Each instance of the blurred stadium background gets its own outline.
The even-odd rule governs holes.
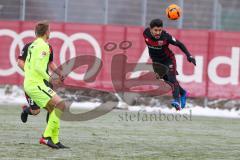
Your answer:
[[[63,123],[65,133],[71,132],[69,137],[66,133],[62,138],[67,141],[75,136],[75,141],[70,144],[74,146],[71,152],[55,153],[55,157],[51,155],[52,151],[42,149],[43,160],[49,156],[54,159],[60,155],[64,159],[81,159],[82,155],[91,159],[115,159],[160,159],[176,159],[180,156],[180,159],[235,159],[239,154],[239,121],[230,118],[240,118],[239,63],[233,67],[229,62],[237,62],[231,57],[240,55],[240,0],[234,0],[0,0],[0,30],[9,28],[18,33],[28,29],[33,29],[34,23],[40,20],[48,20],[53,24],[53,29],[60,30],[66,27],[67,34],[78,32],[79,30],[88,32],[96,37],[101,46],[108,41],[104,40],[104,34],[112,40],[121,41],[121,36],[129,27],[129,39],[133,39],[136,52],[144,50],[145,45],[143,41],[139,42],[143,28],[147,26],[152,18],[161,18],[170,33],[187,41],[186,46],[192,50],[194,55],[199,55],[205,58],[203,62],[203,83],[184,83],[183,85],[193,89],[195,95],[189,100],[188,107],[180,113],[197,116],[228,117],[223,119],[219,118],[208,118],[198,117],[192,122],[180,123],[176,122],[146,123],[135,123],[122,122],[118,113],[114,112],[90,122],[78,123],[73,123],[71,127],[68,123]],[[11,137],[0,139],[0,155],[5,159],[21,159],[19,154],[23,148],[27,150],[24,159],[34,159],[41,154],[31,155],[40,146],[36,145],[36,139],[40,134],[38,128],[43,129],[43,124],[38,123],[45,115],[41,115],[37,119],[31,118],[29,126],[24,126],[19,122],[19,104],[26,103],[21,86],[17,85],[23,81],[19,74],[14,73],[15,81],[1,73],[0,96],[0,106],[1,121],[0,126],[7,132],[1,132],[0,137]],[[167,106],[171,98],[167,96],[161,97],[154,97],[143,95],[129,106],[123,102],[119,103],[119,108],[134,111],[152,112],[159,111],[169,114],[176,114],[175,110]],[[65,98],[71,98],[81,106],[81,102],[98,103],[109,101],[118,101],[120,98],[106,92],[73,90],[60,90],[59,93]],[[219,72],[219,77],[229,77],[231,71],[238,78],[236,84],[217,84],[209,80],[207,68],[209,59],[225,56],[228,66],[224,64]],[[165,8],[172,3],[178,4],[183,9],[183,16],[177,21],[169,21],[165,15]],[[6,55],[6,46],[13,40],[0,36],[0,63],[1,69],[6,69],[11,62],[4,62]],[[85,48],[87,53],[92,52],[88,45],[78,42],[76,46],[77,51],[85,52],[80,48]],[[61,43],[57,40],[52,45],[56,48],[55,53],[59,55]],[[8,117],[11,117],[10,126],[6,125]],[[20,135],[26,130],[30,135]],[[28,144],[32,144],[34,149],[30,150]],[[109,82],[103,82],[103,86],[107,86]],[[82,151],[80,156],[78,152],[79,147]],[[20,50],[16,49],[16,58]],[[38,133],[31,134],[36,129]],[[192,74],[191,68],[187,73]],[[15,106],[8,109],[8,105]],[[106,29],[102,34],[98,33]],[[211,43],[212,48],[207,47]],[[227,82],[233,82],[226,78]],[[202,54],[197,51],[206,52]],[[123,36],[125,41],[127,36]],[[105,76],[109,72],[104,72]],[[199,32],[200,40],[197,33]]]
[[[53,21],[68,22],[72,22],[100,24],[113,24],[146,26],[152,18],[161,17],[164,21],[166,27],[172,27],[188,29],[210,29],[219,30],[240,31],[240,22],[238,21],[240,14],[239,8],[240,6],[240,1],[236,0],[200,0],[202,1],[194,0],[140,0],[91,0],[91,2],[88,0],[40,0],[42,1],[34,0],[0,0],[0,20],[24,20],[29,21],[33,20],[35,21],[45,19]],[[184,13],[182,18],[177,23],[173,21],[166,21],[165,8],[172,3],[178,4],[182,8]]]

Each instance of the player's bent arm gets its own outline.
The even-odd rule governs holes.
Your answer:
[[[184,44],[177,40],[176,41],[176,45],[184,52],[187,57],[187,59],[189,62],[194,64],[195,65],[196,65],[196,61],[195,58],[191,56],[191,55],[187,49]]]
[[[174,40],[176,41],[172,40],[174,41],[170,42],[171,44],[176,46],[180,48],[182,51],[183,52],[184,52],[187,57],[190,57],[191,55],[186,47],[183,43],[178,40]]]
[[[181,52],[184,52],[187,57],[187,59],[189,62],[194,64],[195,65],[196,65],[196,61],[194,57],[192,57],[188,50],[183,43],[178,40],[177,40],[173,37],[169,35],[169,36],[168,40],[170,44],[177,46],[183,51]]]
[[[24,67],[25,63],[22,59],[18,59],[17,62],[18,66],[24,71]]]
[[[61,81],[65,80],[64,79],[63,73],[61,71],[53,61],[49,63],[49,65],[50,69],[60,77]]]
[[[167,39],[169,43],[180,48],[182,51],[183,52],[184,52],[187,57],[190,57],[191,55],[183,43],[176,39],[171,35],[168,33],[166,33]]]
[[[49,69],[50,67],[51,71],[56,72],[57,70],[57,66],[54,62],[50,62],[49,65]],[[58,72],[57,74],[59,75]]]

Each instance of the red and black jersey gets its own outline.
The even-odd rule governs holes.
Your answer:
[[[31,42],[29,43],[27,43],[23,48],[19,56],[18,55],[18,59],[20,59],[24,61],[25,61],[27,57],[28,51],[29,46],[33,43]],[[50,53],[49,62],[52,62],[53,60],[53,50],[51,45],[49,43]]]
[[[31,42],[29,43],[28,43],[25,45],[20,53],[20,56],[19,54],[18,59],[20,59],[24,61],[26,60],[29,46],[33,43]]]
[[[162,30],[161,35],[160,34],[159,38],[156,38],[151,34],[150,29],[151,28],[146,28],[143,33],[143,35],[145,39],[146,45],[147,45],[149,50],[149,54],[153,62],[162,63],[168,62],[167,63],[174,61],[172,60],[175,60],[174,54],[169,48],[169,44],[171,44],[177,46],[188,56],[190,56],[190,54],[186,48],[181,42],[177,40],[172,36],[164,30]]]

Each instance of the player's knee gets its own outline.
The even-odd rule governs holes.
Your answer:
[[[35,109],[37,110],[31,110],[32,115],[38,115],[40,113],[40,109]]]
[[[47,111],[47,112],[51,113],[53,111],[54,107],[54,105],[52,105],[48,104],[45,108]]]
[[[174,84],[178,84],[178,82],[176,78],[176,77],[173,76],[169,76],[168,79],[168,81]]]
[[[52,108],[48,108],[47,111],[50,113],[53,111],[54,107],[50,107]]]
[[[64,100],[63,100],[57,95],[53,96],[53,97],[48,103],[48,105],[53,106],[55,108],[57,108],[63,111],[65,111],[63,110],[67,107],[65,107],[65,103]]]

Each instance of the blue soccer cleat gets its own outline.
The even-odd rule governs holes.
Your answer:
[[[182,109],[185,108],[187,99],[187,92],[185,91],[183,95],[181,95],[180,99],[181,103],[181,107]]]
[[[171,101],[171,105],[178,111],[181,109],[180,104],[178,100],[175,99]]]

